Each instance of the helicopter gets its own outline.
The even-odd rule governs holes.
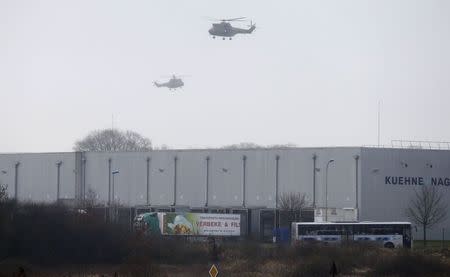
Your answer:
[[[182,76],[180,76],[172,75],[170,80],[166,82],[162,83],[154,82],[154,85],[159,88],[162,87],[166,87],[170,89],[170,90],[174,89],[175,90],[184,86],[184,83],[180,77]]]
[[[216,36],[220,37],[224,40],[228,37],[230,41],[234,35],[239,34],[251,34],[255,29],[256,27],[257,26],[250,21],[250,24],[249,29],[245,29],[233,27],[229,22],[238,21],[244,21],[242,20],[246,17],[238,17],[240,18],[222,19],[216,19],[216,21],[221,21],[218,23],[214,23],[212,24],[212,28],[208,31],[210,35],[212,35],[213,39],[217,38],[216,37]]]

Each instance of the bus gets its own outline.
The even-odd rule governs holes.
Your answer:
[[[325,244],[338,244],[344,241],[364,242],[377,244],[387,248],[412,248],[411,223],[409,222],[322,222],[294,222],[292,225],[291,236],[293,244],[322,243]]]

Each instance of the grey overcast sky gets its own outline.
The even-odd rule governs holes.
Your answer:
[[[219,1],[206,0],[200,1],[151,0],[131,1],[95,0],[44,0],[38,1],[0,0],[0,113],[1,125],[0,152],[18,152],[71,151],[74,141],[94,129],[110,128],[113,114],[115,127],[134,130],[152,139],[154,145],[165,144],[175,148],[215,147],[246,141],[262,144],[294,143],[300,146],[349,146],[372,145],[377,144],[377,102],[381,100],[381,138],[384,145],[393,139],[430,140],[450,141],[450,0],[367,0]],[[213,40],[207,32],[211,24],[204,16],[223,18],[245,16],[257,23],[255,34],[237,36],[231,41]],[[172,73],[192,75],[185,79],[185,88],[175,93],[153,87],[152,82]]]

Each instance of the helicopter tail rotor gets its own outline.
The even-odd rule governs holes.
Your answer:
[[[249,29],[247,31],[248,33],[252,33],[256,28],[256,24],[255,24],[251,21],[250,20],[250,25],[248,25]]]

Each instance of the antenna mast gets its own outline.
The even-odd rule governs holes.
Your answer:
[[[378,133],[377,131],[378,135],[378,147],[380,147],[380,120],[381,106],[381,102],[379,99],[378,104]]]

